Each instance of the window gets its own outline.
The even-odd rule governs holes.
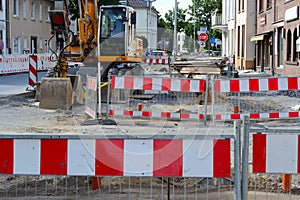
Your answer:
[[[267,0],[267,7],[268,9],[272,7],[272,5],[271,0]]]
[[[27,0],[23,0],[23,17],[26,18],[27,18]]]
[[[0,0],[0,10],[3,10],[2,1],[3,0]]]
[[[26,38],[24,38],[23,43],[23,47],[24,49],[28,49],[28,39]]]
[[[42,21],[43,19],[43,6],[41,3],[39,6],[39,20]]]
[[[33,19],[34,20],[36,16],[36,6],[35,2],[32,2],[31,5],[31,19]]]
[[[19,54],[20,52],[20,37],[14,37],[13,40],[13,53]]]
[[[51,7],[49,6],[47,6],[46,13],[46,21],[49,22],[50,21],[49,10],[51,10]]]
[[[262,12],[263,10],[263,4],[264,0],[259,0],[259,12]]]
[[[19,0],[14,0],[13,9],[13,13],[14,17],[18,17],[19,15]]]
[[[39,42],[39,48],[42,49],[43,49],[43,39],[44,38],[40,37]]]
[[[237,55],[238,59],[240,56],[240,52],[241,46],[240,48],[241,43],[240,39],[241,41],[241,29],[239,25],[238,28],[237,33],[238,31],[237,35],[238,33],[237,44]]]

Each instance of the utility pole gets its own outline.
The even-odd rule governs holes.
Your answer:
[[[174,61],[176,61],[177,47],[177,0],[175,0],[174,15],[174,41],[173,45],[174,57]]]

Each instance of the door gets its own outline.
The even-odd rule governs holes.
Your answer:
[[[31,36],[31,53],[37,54],[37,37],[35,36]]]

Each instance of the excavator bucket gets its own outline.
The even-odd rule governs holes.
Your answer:
[[[40,108],[45,109],[57,109],[68,110],[72,108],[72,84],[70,78],[54,78],[44,77],[41,82],[40,87],[39,102],[40,100],[39,106]]]

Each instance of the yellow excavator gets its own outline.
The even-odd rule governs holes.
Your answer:
[[[142,40],[136,37],[136,12],[132,7],[125,5],[121,5],[99,6],[98,0],[78,0],[79,14],[79,18],[77,23],[78,31],[73,33],[70,28],[71,23],[68,16],[68,1],[64,0],[64,9],[60,10],[53,10],[49,11],[50,14],[52,38],[55,38],[56,45],[58,50],[52,51],[56,56],[55,66],[48,75],[51,77],[43,78],[40,84],[39,94],[40,108],[55,109],[71,109],[73,102],[72,98],[74,95],[74,83],[68,75],[68,73],[72,67],[72,63],[84,63],[84,65],[89,65],[95,68],[95,70],[100,69],[101,82],[108,82],[108,73],[113,73],[117,74],[120,68],[128,70],[134,70],[142,61],[142,49],[143,47]],[[96,62],[88,63],[87,58],[92,56]],[[98,76],[95,72],[92,76]],[[76,84],[77,86],[81,87],[81,84]]]

